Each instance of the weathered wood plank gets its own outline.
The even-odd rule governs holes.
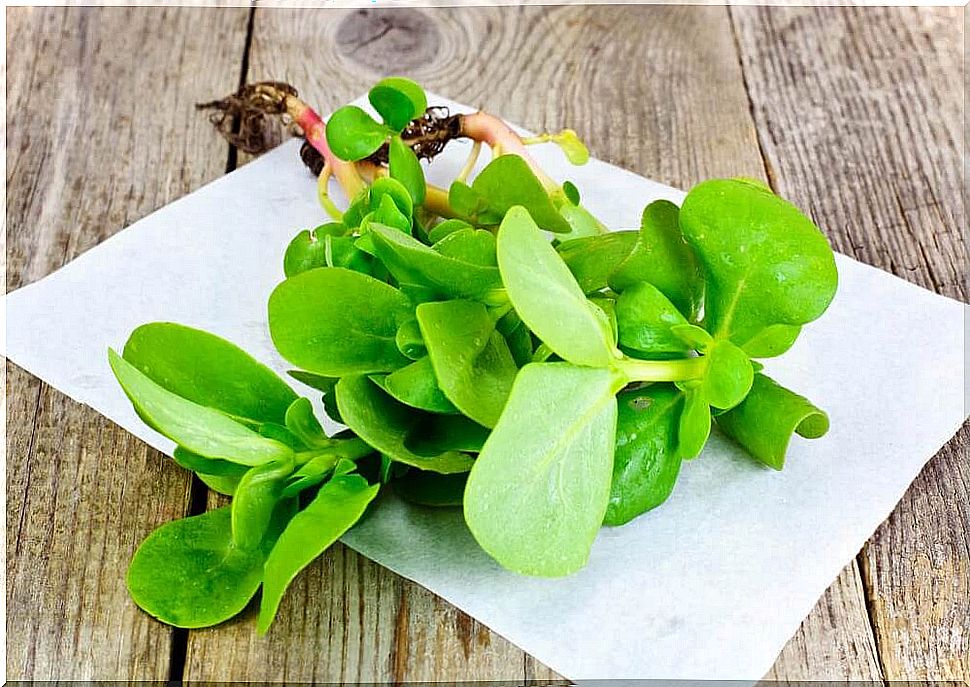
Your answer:
[[[190,106],[210,93],[233,88],[238,78],[248,12],[167,9],[7,8],[7,290],[37,280],[128,224],[224,172],[227,150]],[[74,403],[7,363],[7,677],[12,680],[91,679],[166,680],[169,675],[172,631],[141,613],[128,598],[123,576],[136,545],[158,524],[184,514],[188,503],[190,479],[158,454],[93,411]]]
[[[727,11],[716,7],[573,7],[549,8],[490,8],[329,11],[257,10],[253,36],[249,80],[286,79],[298,87],[305,98],[324,113],[357,96],[388,70],[413,77],[431,90],[490,109],[532,129],[572,127],[589,143],[593,155],[682,188],[710,176],[741,175],[764,178],[765,174]],[[313,567],[283,602],[278,626],[264,643],[253,638],[252,617],[212,631],[190,633],[186,678],[192,680],[388,680],[557,679],[556,674],[419,587],[338,548]],[[821,647],[812,662],[783,658],[771,674],[780,679],[806,675],[804,668],[851,657],[849,667],[830,667],[828,674],[878,678],[872,669],[871,642],[856,568],[850,565],[793,641],[794,647]],[[228,655],[229,665],[214,660]]]
[[[840,250],[942,294],[966,299],[965,215],[960,161],[964,150],[961,83],[966,83],[962,61],[963,17],[961,8],[736,8],[732,10],[760,138],[776,189],[810,212]],[[860,554],[866,592],[874,620],[879,657],[887,679],[965,679],[970,669],[970,591],[970,559],[968,539],[970,466],[966,462],[968,436],[965,430],[928,464],[891,517],[880,528]]]

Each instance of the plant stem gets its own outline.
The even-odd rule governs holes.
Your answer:
[[[492,148],[495,155],[512,153],[519,156],[527,163],[547,192],[551,194],[557,192],[560,186],[544,172],[528,153],[522,139],[503,121],[497,117],[488,113],[480,111],[473,114],[461,116],[461,135],[465,136],[474,140],[485,142]]]
[[[671,360],[640,360],[625,356],[616,362],[617,368],[627,376],[630,381],[645,382],[669,382],[684,381],[703,378],[707,368],[707,358],[699,357]]]

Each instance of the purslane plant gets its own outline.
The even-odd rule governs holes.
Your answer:
[[[134,330],[120,355],[109,350],[110,366],[142,420],[177,444],[173,459],[218,492],[232,496],[231,505],[161,526],[138,548],[128,573],[128,586],[135,603],[162,621],[185,628],[213,625],[240,613],[262,586],[258,630],[268,630],[290,581],[356,523],[385,489],[424,507],[462,507],[466,524],[482,548],[509,571],[538,576],[568,575],[584,566],[601,525],[621,525],[666,501],[684,461],[700,455],[714,424],[763,464],[781,470],[791,435],[820,438],[829,428],[825,413],[768,377],[758,361],[785,353],[806,324],[821,316],[835,295],[837,276],[833,254],[824,236],[810,220],[760,182],[742,179],[708,180],[691,189],[681,207],[663,200],[647,204],[638,230],[609,232],[582,205],[575,185],[553,181],[526,152],[527,145],[553,139],[578,164],[589,155],[571,130],[524,140],[491,114],[449,115],[428,107],[422,88],[407,79],[389,78],[372,88],[369,100],[381,121],[353,105],[337,110],[326,124],[285,84],[255,84],[214,105],[224,114],[288,113],[317,154],[303,157],[320,174],[320,202],[334,220],[298,234],[285,250],[282,281],[268,298],[269,333],[278,352],[296,368],[289,375],[321,397],[325,414],[348,429],[328,437],[307,398],[238,347],[211,334],[172,323],[150,323]],[[474,140],[469,163],[448,190],[426,184],[421,164],[456,137]],[[492,148],[492,159],[474,179],[468,178],[481,146]],[[342,212],[326,190],[333,175],[349,200]]]

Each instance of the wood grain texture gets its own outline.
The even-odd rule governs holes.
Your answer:
[[[298,86],[302,96],[324,113],[356,97],[387,70],[413,77],[432,91],[494,111],[533,130],[571,126],[584,138],[595,156],[672,185],[686,187],[706,177],[736,175],[766,177],[727,10],[715,7],[573,7],[547,8],[491,8],[328,11],[257,10],[252,41],[249,80],[284,79]],[[555,673],[419,587],[377,567],[369,581],[359,570],[356,553],[343,549],[326,556],[287,597],[281,612],[281,624],[314,627],[293,644],[291,631],[276,630],[267,644],[253,643],[252,619],[204,633],[190,633],[186,678],[196,680],[256,679],[327,680],[359,679],[393,681],[503,679],[557,680]],[[857,568],[850,565],[813,612],[770,674],[779,679],[811,676],[878,678]],[[337,586],[372,612],[373,624],[362,623],[360,609],[330,604]],[[319,649],[323,627],[338,645],[354,647],[358,655]],[[220,665],[214,658],[229,655],[231,666]]]
[[[961,162],[964,146],[962,109],[965,74],[962,62],[963,10],[959,8],[733,8],[733,14],[760,140],[777,190],[813,215],[839,250],[942,294],[966,300],[965,216]],[[964,680],[970,675],[970,470],[967,427],[925,467],[897,508],[862,551],[860,559],[884,677],[890,680],[919,679]]]
[[[37,280],[128,224],[223,173],[227,147],[212,137],[207,124],[190,106],[213,91],[235,86],[245,35],[247,13],[164,9],[33,8],[7,8],[7,290]],[[157,524],[185,514],[190,483],[183,471],[98,414],[75,403],[7,363],[7,677],[12,680],[86,679],[166,680],[169,675],[172,631],[142,614],[129,600],[123,576],[135,547]]]

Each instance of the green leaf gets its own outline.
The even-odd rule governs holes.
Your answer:
[[[791,347],[801,331],[801,327],[781,324],[774,324],[763,329],[758,333],[740,346],[750,357],[765,358],[778,356],[785,352]]]
[[[373,224],[391,227],[405,234],[410,234],[412,225],[409,217],[403,214],[389,195],[383,195],[380,200],[377,209],[367,214],[361,222],[361,230],[367,232]],[[354,244],[360,250],[360,240]]]
[[[183,628],[196,628],[216,625],[234,616],[243,610],[258,589],[263,575],[264,553],[258,548],[245,551],[232,545],[230,507],[224,507],[203,514],[167,523],[150,534],[136,551],[127,573],[127,585],[132,598],[138,606],[154,617],[170,625]]]
[[[565,240],[572,240],[587,237],[591,237],[605,234],[609,230],[599,220],[581,205],[574,205],[568,202],[563,202],[558,208],[559,213],[566,221],[570,228],[569,234],[559,235]]]
[[[515,323],[511,330],[504,333],[507,344],[513,359],[517,366],[521,367],[532,361],[533,352],[533,343],[531,333],[513,309],[497,323],[497,328],[501,329],[503,322],[514,319]]]
[[[750,360],[744,352],[729,341],[722,340],[714,342],[707,354],[708,367],[703,383],[703,391],[709,405],[722,409],[730,408],[740,403],[751,388],[754,373]]]
[[[574,165],[579,166],[586,164],[590,157],[588,149],[573,129],[565,129],[557,134],[551,136],[551,138],[562,150],[570,163]],[[577,199],[575,204],[579,204]]]
[[[109,363],[117,379],[139,415],[146,424],[189,451],[208,458],[219,459],[252,466],[289,458],[293,451],[286,445],[263,437],[216,410],[202,406],[182,398],[158,385],[109,348]]]
[[[736,407],[717,417],[717,423],[723,432],[743,446],[755,459],[779,471],[783,468],[787,448],[793,432],[810,439],[819,438],[828,431],[829,423],[827,415],[808,400],[778,384],[766,375],[757,374],[746,398]]]
[[[565,181],[562,186],[564,194],[571,204],[575,206],[580,205],[581,200],[579,191],[575,184],[569,181]]]
[[[340,378],[319,375],[300,370],[290,370],[286,373],[296,380],[310,387],[326,393],[331,392],[339,379]]]
[[[395,336],[396,345],[401,353],[412,360],[419,360],[427,355],[427,351],[416,319],[410,319],[400,326]]]
[[[389,173],[391,177],[399,182],[406,188],[412,199],[415,206],[420,205],[424,202],[426,187],[425,177],[419,161],[412,149],[403,142],[399,136],[393,136],[389,145]]]
[[[831,301],[837,288],[837,272],[832,251],[825,237],[814,224],[795,207],[761,185],[739,180],[711,180],[698,185],[689,192],[680,214],[681,228],[703,264],[707,280],[705,303],[705,327],[717,338],[727,338],[737,343],[748,342],[770,325],[801,325],[820,317]]]
[[[444,475],[416,470],[411,470],[401,478],[393,483],[395,493],[408,502],[419,505],[435,507],[454,507],[461,506],[465,485],[467,481],[467,473]]]
[[[688,354],[690,347],[671,331],[673,327],[688,325],[687,321],[671,302],[658,289],[648,282],[640,282],[625,290],[616,301],[616,311],[619,343],[622,347],[650,355]]]
[[[610,276],[632,251],[638,240],[638,233],[629,231],[618,231],[600,235],[568,240],[559,245],[557,250],[584,292],[588,294],[602,290],[608,286]]]
[[[297,396],[293,390],[273,371],[230,342],[207,332],[173,323],[157,322],[140,326],[133,331],[125,345],[123,355],[126,361],[164,389],[194,403],[216,409],[228,414],[256,421],[282,423],[287,408]]]
[[[353,466],[353,462],[374,453],[373,449],[362,440],[353,436],[349,438],[331,439],[332,445],[327,448],[321,449],[319,453],[304,464],[295,472],[290,475],[282,492],[283,498],[290,498],[324,481],[341,461],[348,462]]]
[[[265,633],[275,618],[279,605],[288,586],[299,573],[353,526],[363,515],[368,505],[378,493],[379,485],[369,485],[365,479],[358,475],[340,475],[334,477],[321,488],[312,502],[291,520],[276,542],[266,561],[263,573],[263,589],[257,628],[260,633]]]
[[[411,302],[396,289],[372,277],[341,268],[319,268],[302,273],[283,282],[274,290],[269,300],[269,326],[273,342],[281,355],[293,364],[319,375],[340,376],[347,374],[389,372],[408,363],[397,349],[395,338],[398,327],[413,316]]]
[[[628,257],[618,266],[609,279],[609,286],[618,291],[623,291],[638,282],[647,281],[659,289],[687,318],[692,318],[699,312],[704,288],[703,274],[699,263],[691,248],[685,240],[678,222],[680,212],[675,204],[660,199],[648,205],[644,210],[637,242]]]
[[[293,471],[294,465],[292,458],[251,468],[241,479],[237,485],[231,507],[231,528],[233,545],[240,550],[259,549],[270,527],[275,509],[282,496],[283,483]]]
[[[681,466],[681,458],[677,452],[677,434],[683,395],[672,385],[653,384],[645,388],[622,392],[617,396],[618,410],[616,440],[610,498],[604,521],[605,525],[621,525],[641,514],[662,504],[672,491]]]
[[[406,447],[415,453],[424,456],[435,456],[449,451],[480,452],[489,434],[489,429],[462,415],[429,414],[417,422],[414,430],[405,438]]]
[[[215,492],[229,496],[234,495],[236,489],[244,471],[237,475],[211,475],[203,473],[196,473],[200,480],[210,489]]]
[[[525,161],[517,155],[509,154],[495,157],[473,180],[471,188],[479,202],[484,202],[485,206],[474,213],[484,223],[501,221],[508,210],[515,206],[523,206],[542,229],[558,233],[569,233],[570,226],[554,205],[548,194]]]
[[[390,374],[380,381],[375,379],[385,391],[397,400],[409,406],[430,412],[441,413],[458,413],[457,409],[440,388],[430,357],[426,356]]]
[[[289,431],[297,437],[306,446],[311,448],[326,446],[331,442],[314,413],[310,400],[306,398],[300,398],[292,403],[286,413],[285,424]]]
[[[447,219],[435,225],[430,231],[428,235],[429,241],[433,244],[438,242],[450,234],[463,229],[475,229],[472,225],[460,219]]]
[[[399,181],[393,178],[382,177],[375,180],[369,188],[369,201],[371,210],[379,208],[383,202],[384,196],[389,197],[400,212],[410,220],[414,211],[414,201],[408,189]]]
[[[517,378],[506,409],[471,470],[465,491],[463,515],[472,533],[482,548],[507,569],[527,575],[556,576],[571,574],[585,565],[591,546],[602,523],[609,497],[617,411],[614,395],[623,384],[607,369],[584,368],[566,364],[530,364],[523,368]]]
[[[240,464],[224,460],[207,458],[193,453],[178,445],[173,452],[173,460],[180,466],[194,472],[214,476],[228,476],[240,478],[251,468]]]
[[[417,319],[440,387],[446,397],[465,415],[487,427],[494,427],[501,414],[518,370],[504,338],[495,330],[495,324],[482,303],[470,301],[454,300],[419,305],[416,310]]]
[[[466,263],[488,267],[497,267],[495,235],[488,231],[469,228],[455,231],[450,233],[432,246],[434,250],[444,255]]]
[[[422,414],[394,400],[365,376],[346,376],[336,385],[336,399],[342,420],[351,430],[376,450],[388,455],[396,461],[422,469],[446,474],[467,471],[472,463],[471,457],[460,452],[450,451],[434,456],[418,455],[407,447],[406,442],[409,436],[421,422]]]
[[[696,387],[684,392],[685,397],[678,423],[677,446],[677,451],[681,458],[690,459],[699,455],[707,441],[710,433],[711,425],[710,407],[701,387]]]
[[[371,234],[378,257],[397,280],[403,283],[424,285],[449,298],[480,298],[502,287],[502,280],[498,269],[469,263],[443,255],[410,236],[378,225],[371,225]]]
[[[699,326],[688,324],[682,324],[671,327],[671,332],[682,341],[690,348],[702,352],[707,351],[713,342],[713,339],[709,333]]]
[[[519,316],[535,334],[562,358],[578,365],[605,367],[615,358],[610,325],[603,311],[589,303],[567,267],[551,245],[541,234],[536,224],[523,208],[516,207],[509,211],[498,232],[497,249],[499,267],[509,298]]]
[[[284,273],[287,278],[318,267],[343,267],[366,274],[371,274],[373,259],[355,246],[356,238],[349,236],[341,236],[323,232],[319,227],[312,232],[305,230],[299,233],[288,246],[284,255]]]
[[[326,138],[331,151],[339,158],[346,161],[357,161],[367,157],[379,149],[391,132],[387,127],[377,122],[361,108],[351,105],[339,108],[331,115],[326,124]]]
[[[386,124],[394,130],[400,132],[409,124],[411,120],[423,114],[427,108],[427,102],[425,94],[422,88],[412,80],[401,77],[389,77],[381,80],[370,90],[368,98],[372,106],[381,116]]]

